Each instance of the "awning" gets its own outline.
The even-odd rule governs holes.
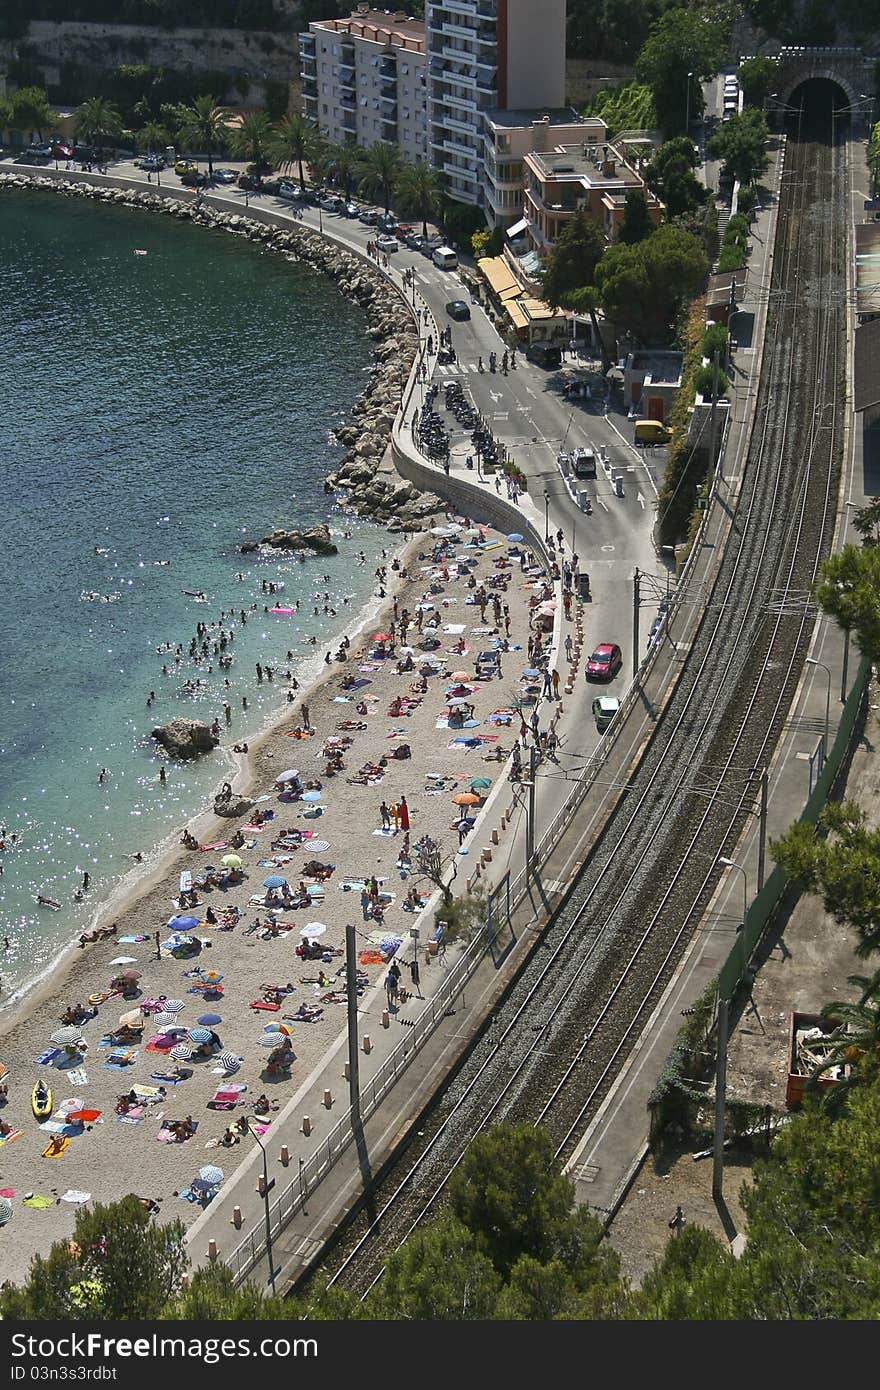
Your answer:
[[[505,309],[515,328],[520,329],[527,329],[529,321],[526,315],[521,308],[521,301],[517,300],[508,300],[505,304]]]
[[[522,294],[522,288],[517,284],[509,289],[502,291],[499,295],[499,299],[503,303],[509,300],[519,298]]]
[[[498,296],[509,290],[515,290],[517,294],[521,292],[521,288],[515,278],[507,263],[500,257],[489,257],[478,260],[477,267],[491,288]]]
[[[531,320],[545,320],[564,316],[539,299],[525,297],[522,301],[523,308]]]
[[[507,237],[513,239],[523,234],[528,228],[530,224],[526,218],[522,218],[506,230]]]

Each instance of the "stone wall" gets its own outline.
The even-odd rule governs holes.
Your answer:
[[[292,83],[299,92],[299,64],[297,35],[292,33],[186,28],[167,30],[148,26],[32,21],[25,44],[44,71],[47,86],[57,86],[62,63],[72,63],[84,69],[99,72],[125,64],[147,64],[168,69],[220,72],[230,75],[227,91],[215,94],[219,100],[232,101],[240,97],[234,82],[237,76],[245,76],[249,83],[247,105],[260,105],[263,101],[263,84],[268,80]]]
[[[629,66],[611,64],[603,60],[581,59],[568,58],[566,62],[566,102],[573,105],[578,111],[602,88],[633,80],[635,70]],[[612,82],[606,81],[610,77]]]

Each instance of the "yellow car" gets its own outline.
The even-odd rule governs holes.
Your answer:
[[[188,160],[180,159],[176,161],[174,168],[177,175],[182,175],[197,172],[197,165],[193,162]]]

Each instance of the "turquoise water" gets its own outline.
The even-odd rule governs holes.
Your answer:
[[[148,859],[162,839],[177,833],[229,773],[230,759],[219,752],[194,765],[168,765],[165,786],[150,728],[178,714],[222,722],[224,744],[250,736],[284,701],[288,666],[301,679],[370,598],[385,532],[341,514],[320,484],[342,453],[330,434],[348,416],[371,361],[362,314],[319,277],[238,239],[154,216],[48,195],[3,194],[0,200],[0,378],[3,540],[0,550],[0,821],[19,838],[0,857],[0,928],[12,945],[0,958],[3,998],[40,972],[95,913],[140,851]],[[241,556],[235,546],[277,525],[307,525],[329,521],[341,554],[300,563]],[[249,621],[223,619],[232,636],[232,668],[221,672],[213,652],[198,666],[186,656],[197,625],[243,609]],[[292,617],[266,614],[262,579],[285,583],[281,602],[300,598],[301,611]],[[256,684],[255,662],[276,668],[275,680]],[[86,870],[92,881],[82,905],[72,897]],[[39,892],[62,903],[58,912],[35,905]],[[185,596],[187,589],[206,593],[206,604]],[[204,682],[194,695],[185,691],[186,680]],[[176,644],[183,644],[184,661],[174,666]]]

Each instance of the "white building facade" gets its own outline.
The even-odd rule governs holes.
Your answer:
[[[424,23],[401,12],[384,12],[362,4],[348,19],[311,22],[308,32],[299,35],[304,112],[333,143],[350,143],[365,149],[380,141],[398,146],[405,160],[429,159]]]

